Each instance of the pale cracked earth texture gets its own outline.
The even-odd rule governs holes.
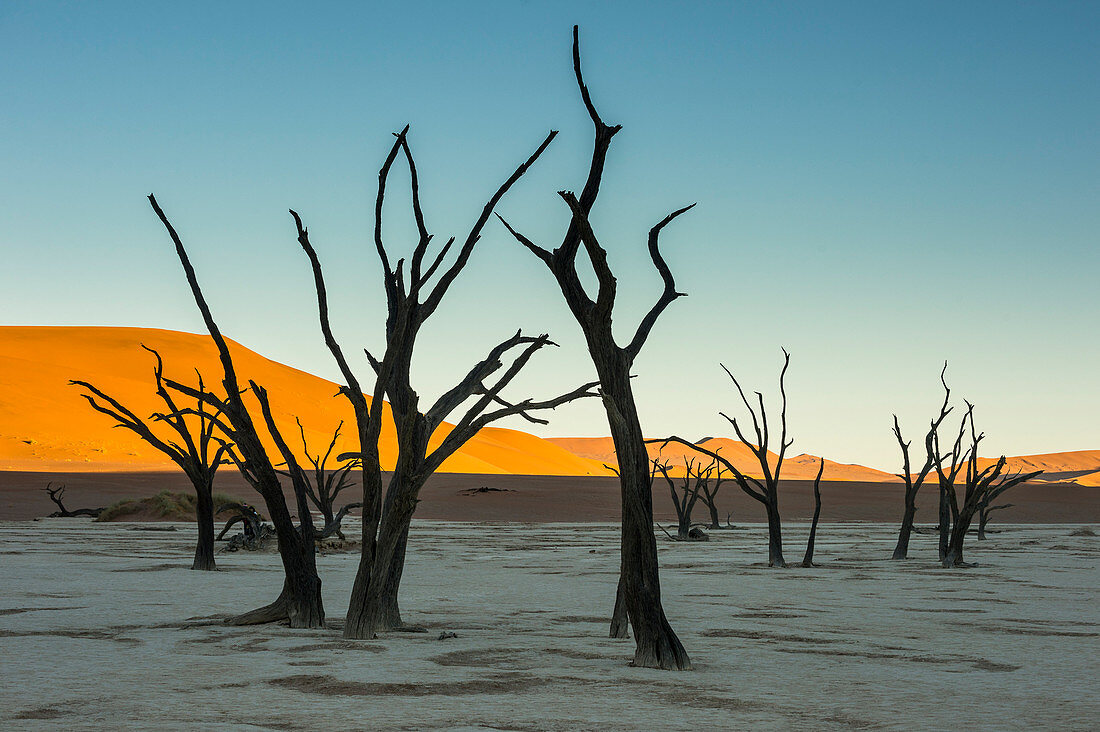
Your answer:
[[[630,668],[633,643],[605,637],[618,568],[617,531],[610,525],[416,523],[401,601],[408,621],[429,627],[427,634],[392,634],[367,642],[345,642],[339,632],[357,557],[351,553],[319,557],[330,628],[309,632],[277,626],[227,628],[218,619],[274,599],[282,580],[277,554],[218,554],[219,573],[190,572],[191,526],[164,533],[134,524],[93,524],[80,518],[0,523],[0,721],[5,729],[401,729],[604,730],[795,729],[1095,729],[1099,726],[1100,630],[1100,538],[1096,526],[1004,526],[986,542],[972,542],[967,558],[981,566],[947,571],[935,565],[933,536],[915,535],[912,561],[889,562],[895,528],[884,524],[828,524],[820,529],[816,569],[764,567],[764,530],[760,525],[713,533],[711,543],[675,544],[659,539],[665,608],[697,667],[689,674]],[[788,560],[801,559],[805,524],[787,527]]]

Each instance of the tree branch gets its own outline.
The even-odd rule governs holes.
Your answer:
[[[659,250],[659,237],[661,230],[673,220],[697,205],[693,203],[671,213],[650,230],[648,243],[651,260],[661,276],[664,286],[661,296],[639,324],[634,336],[626,350],[632,360],[637,357],[656,322],[667,306],[677,299],[687,294],[675,291],[675,281],[670,269]]]

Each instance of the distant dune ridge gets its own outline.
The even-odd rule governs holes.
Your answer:
[[[124,429],[112,429],[112,420],[92,410],[68,380],[88,380],[143,417],[163,408],[152,389],[153,356],[141,348],[142,343],[159,351],[165,362],[165,376],[194,385],[198,368],[210,388],[219,389],[221,371],[214,345],[208,336],[148,328],[73,326],[0,326],[0,470],[89,472],[169,470],[175,467],[168,459]],[[611,437],[542,438],[517,430],[488,427],[443,464],[442,472],[550,476],[610,476],[603,464],[616,465]],[[354,420],[347,400],[337,396],[337,384],[266,358],[230,340],[241,381],[252,378],[269,390],[276,419],[293,448],[301,447],[294,416],[301,419],[312,452],[325,449],[339,421],[346,421],[336,450],[355,451]],[[1100,449],[1009,458],[1008,469],[1045,470],[1047,480],[1071,481],[1084,486],[1100,486]],[[825,460],[825,480],[855,482],[899,482],[897,476],[871,468]],[[704,446],[727,457],[749,475],[758,475],[754,457],[738,440],[712,437]],[[803,453],[786,458],[782,476],[791,480],[813,480],[820,458]],[[392,423],[386,420],[381,447],[384,467],[392,467],[397,455]],[[681,445],[650,445],[650,455],[662,455],[679,467],[690,450]]]
[[[579,456],[611,465],[615,465],[615,452],[611,437],[593,438],[547,438],[552,442]],[[704,442],[701,446],[726,458],[745,474],[760,478],[760,471],[755,456],[738,440],[726,438],[712,438]],[[838,481],[865,482],[901,482],[895,475],[863,466],[837,463],[826,459],[823,479]],[[680,444],[651,443],[649,447],[650,457],[667,459],[672,465],[676,474],[683,474],[684,457],[695,457],[707,463],[711,459]],[[820,458],[811,454],[788,455],[784,462],[780,477],[793,480],[813,480],[816,475]],[[776,454],[769,453],[771,466],[775,464]]]

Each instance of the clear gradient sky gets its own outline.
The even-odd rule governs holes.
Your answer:
[[[647,434],[728,435],[716,411],[737,408],[721,360],[753,388],[774,394],[783,345],[793,353],[789,384],[793,449],[895,471],[898,456],[889,429],[892,411],[915,437],[937,406],[939,365],[948,358],[955,393],[975,401],[988,455],[1100,448],[1097,283],[1100,272],[1100,3],[534,3],[409,3],[2,3],[0,9],[0,321],[10,324],[134,325],[202,331],[170,243],[144,198],[153,191],[183,236],[224,332],[265,355],[330,378],[337,374],[318,332],[311,278],[286,209],[302,213],[328,273],[336,329],[346,348],[381,347],[383,312],[379,266],[369,247],[375,175],[396,130],[409,122],[429,226],[440,239],[466,232],[490,191],[554,128],[560,137],[498,210],[529,236],[552,247],[569,219],[554,191],[583,185],[592,132],[570,75],[570,28],[579,22],[587,80],[605,120],[619,124],[594,222],[621,283],[617,323],[624,338],[661,286],[644,253],[645,232],[668,211],[695,200],[699,206],[668,229],[663,243],[680,289],[690,294],[666,311],[637,365],[636,389]],[[493,223],[441,312],[425,331],[415,375],[424,397],[435,397],[496,342],[518,328],[549,332],[563,347],[536,359],[510,395],[547,395],[588,379],[592,371],[578,333],[547,270]],[[558,409],[542,435],[604,435],[607,429],[598,403]],[[386,224],[391,252],[412,245],[403,170],[396,175]]]

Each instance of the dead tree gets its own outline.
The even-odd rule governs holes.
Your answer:
[[[897,475],[905,482],[904,509],[898,540],[891,558],[895,560],[902,560],[907,558],[909,542],[915,519],[917,494],[935,465],[936,459],[935,445],[937,433],[946,418],[952,410],[949,406],[950,390],[945,379],[947,362],[945,362],[941,375],[941,382],[946,393],[938,417],[932,421],[925,437],[925,460],[919,472],[914,477],[911,467],[909,447],[911,443],[904,440],[896,414],[893,419],[893,432],[898,443],[903,457],[903,472]]]
[[[731,424],[739,440],[752,452],[758,463],[762,476],[762,480],[745,474],[730,461],[718,453],[701,446],[709,437],[694,443],[677,436],[671,436],[662,440],[650,440],[650,442],[677,443],[709,456],[730,471],[741,490],[764,506],[768,522],[769,542],[769,567],[786,567],[782,549],[782,529],[778,501],[778,491],[781,471],[787,450],[793,443],[787,436],[785,377],[790,361],[790,354],[783,348],[784,361],[779,380],[781,399],[780,423],[781,431],[779,445],[774,467],[770,464],[769,449],[771,434],[762,392],[756,392],[759,414],[747,397],[736,377],[722,364],[723,369],[731,379],[752,419],[755,439],[751,440],[744,434],[738,421],[722,412],[718,413]]]
[[[718,461],[713,461],[706,468],[700,485],[701,489],[700,499],[708,508],[710,520],[709,529],[716,530],[725,528],[721,525],[717,505],[717,498],[719,490],[725,481],[723,474],[725,469]],[[729,513],[726,520],[729,524]]]
[[[341,540],[345,538],[341,530],[342,521],[348,512],[362,506],[362,502],[352,502],[337,511],[334,506],[337,496],[354,483],[349,473],[360,466],[360,461],[356,458],[341,460],[337,457],[341,465],[333,471],[327,470],[327,464],[338,440],[343,421],[338,424],[327,450],[322,454],[313,455],[310,451],[301,422],[296,418],[302,444],[303,453],[313,468],[313,478],[305,472],[307,496],[324,518],[324,527],[317,535],[316,539],[323,539],[336,534]],[[280,474],[289,475],[285,470]]]
[[[375,373],[373,396],[369,402],[330,327],[327,296],[321,265],[300,217],[292,211],[299,242],[313,267],[322,335],[345,380],[341,391],[353,406],[361,451],[352,455],[361,461],[363,484],[363,537],[361,558],[352,591],[344,633],[346,638],[372,638],[378,630],[403,629],[398,600],[410,525],[421,487],[443,462],[489,424],[514,414],[536,423],[546,423],[530,413],[556,407],[582,397],[595,396],[595,382],[550,399],[509,401],[501,395],[538,349],[554,345],[546,335],[526,336],[521,331],[499,343],[452,388],[425,409],[411,383],[411,364],[418,334],[467,264],[482,231],[498,202],[544,151],[558,133],[551,131],[531,156],[492,194],[450,265],[444,266],[453,236],[424,268],[431,238],[420,203],[417,172],[405,127],[397,136],[381,169],[375,205],[374,245],[383,270],[383,283],[387,299],[386,346],[381,360],[366,352],[367,359]],[[389,172],[398,154],[403,154],[410,173],[412,210],[419,236],[406,271],[403,257],[393,266],[382,236],[382,212]],[[398,457],[385,491],[378,446],[381,431],[384,397],[388,399],[398,441]],[[469,405],[449,429],[444,422],[463,405]],[[428,444],[439,430],[445,434],[432,450]]]
[[[695,205],[679,208],[650,229],[648,240],[649,255],[664,283],[662,294],[641,321],[627,345],[618,345],[612,331],[612,314],[616,293],[616,280],[608,264],[606,250],[599,244],[588,219],[601,186],[607,150],[620,125],[607,126],[596,111],[582,76],[577,26],[573,32],[573,66],[580,93],[595,130],[593,153],[587,179],[579,198],[569,191],[558,192],[573,215],[561,245],[552,251],[541,247],[500,219],[509,232],[548,267],[559,287],[570,310],[584,334],[597,375],[618,460],[622,495],[621,584],[617,597],[623,599],[636,640],[634,665],[667,669],[690,669],[692,663],[666,618],[661,601],[659,575],[650,486],[649,461],[631,383],[631,369],[660,315],[672,302],[684,294],[676,291],[673,275],[659,249],[659,235],[666,225]],[[595,299],[587,293],[577,269],[577,255],[582,243],[597,278],[598,288]]]
[[[696,469],[695,460],[691,458],[684,458],[685,474],[679,487],[670,474],[670,464],[656,459],[652,461],[654,475],[659,472],[667,483],[677,516],[677,541],[692,541],[705,540],[706,534],[696,529],[697,534],[692,532],[691,517],[694,508],[701,495],[702,487],[706,479],[704,471]]]
[[[254,507],[249,504],[234,502],[222,505],[215,513],[219,514],[228,511],[234,511],[233,515],[229,518],[216,538],[217,541],[221,541],[232,527],[239,523],[242,524],[242,531],[245,543],[252,546],[260,537],[263,524],[263,518]]]
[[[966,401],[967,410],[961,422],[960,436],[969,431],[969,444],[964,451],[961,447],[962,439],[958,440],[949,456],[952,462],[945,471],[937,464],[941,477],[941,486],[947,506],[946,524],[941,511],[941,560],[944,567],[949,568],[970,566],[963,559],[964,542],[973,520],[981,505],[993,491],[1004,491],[1041,475],[1043,470],[1024,474],[1018,472],[1008,476],[1002,475],[1007,459],[1003,456],[983,469],[978,468],[978,448],[985,435],[976,430],[973,417],[974,405]],[[955,478],[962,474],[962,486],[957,486]],[[945,547],[942,538],[946,532],[948,538]]]
[[[192,570],[215,570],[213,482],[218,468],[229,461],[225,458],[229,445],[213,435],[221,411],[206,401],[207,392],[200,373],[193,409],[181,410],[167,387],[163,372],[163,361],[157,350],[141,345],[155,357],[154,378],[157,395],[166,407],[166,412],[153,413],[148,422],[164,424],[178,436],[179,440],[163,439],[154,433],[150,425],[115,399],[88,382],[75,380],[68,382],[85,390],[81,395],[97,411],[110,417],[116,422],[115,427],[125,428],[168,457],[186,474],[196,494],[196,519],[198,535]]]
[[[824,466],[824,458],[822,458],[814,482],[814,489],[815,509],[807,542],[806,552],[805,552],[801,567],[808,568],[813,567],[813,557],[815,546],[816,535],[821,507],[820,482],[822,477]]]
[[[1013,507],[1014,504],[991,505],[993,501],[997,499],[1005,492],[1019,483],[1014,481],[1022,474],[1022,470],[1018,470],[1013,473],[1001,477],[978,503],[978,540],[985,540],[987,524],[993,512]]]
[[[222,383],[225,393],[224,398],[166,379],[165,386],[201,401],[221,414],[212,418],[222,434],[227,456],[234,462],[243,477],[262,496],[278,538],[279,551],[285,574],[283,589],[275,602],[229,620],[233,624],[256,624],[288,620],[291,627],[300,628],[324,627],[324,612],[321,594],[321,582],[317,573],[314,531],[305,488],[305,476],[275,423],[266,390],[250,379],[248,386],[259,405],[265,425],[291,475],[300,527],[295,527],[274,462],[269,456],[245,402],[229,347],[211,313],[181,239],[151,194],[148,201],[171,237],[194,299],[210,335],[217,348],[223,373]]]
[[[948,452],[941,452],[941,444],[938,430],[933,433],[933,448],[932,453],[939,486],[939,503],[937,531],[938,535],[937,547],[939,560],[944,563],[947,557],[953,523],[951,507],[952,501],[951,496],[955,496],[955,485],[960,473],[967,464],[969,453],[964,447],[967,421],[972,417],[971,411],[967,411],[962,417],[957,435]]]
[[[63,498],[66,487],[64,484],[59,484],[57,488],[53,488],[53,482],[49,482],[43,490],[48,494],[51,501],[58,507],[57,511],[51,513],[48,517],[52,518],[59,517],[71,517],[88,516],[94,518],[98,517],[105,509],[104,507],[96,508],[83,508],[72,510],[67,509],[63,503]]]

